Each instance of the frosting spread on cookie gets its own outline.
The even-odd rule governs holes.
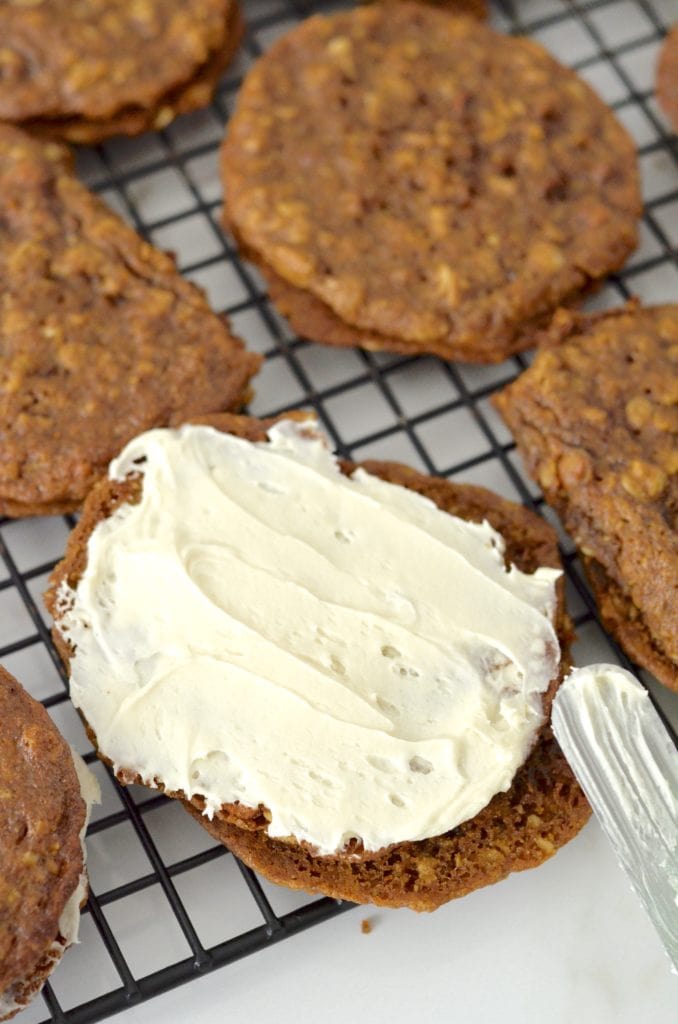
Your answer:
[[[59,933],[65,941],[66,947],[78,941],[80,918],[80,907],[88,892],[88,881],[84,865],[86,861],[86,852],[85,836],[93,804],[101,803],[101,793],[98,781],[80,756],[72,750],[72,755],[82,797],[86,808],[85,821],[80,832],[80,838],[83,854],[83,869],[78,884],[66,903],[59,919]]]
[[[71,694],[96,734],[99,748],[116,766],[175,792],[204,797],[209,817],[225,802],[266,807],[270,813],[269,835],[304,839],[322,853],[337,852],[354,836],[368,849],[439,834],[474,816],[497,792],[506,790],[530,750],[543,719],[542,695],[558,671],[559,646],[552,624],[558,570],[542,568],[530,575],[504,566],[504,540],[487,523],[473,524],[444,513],[425,497],[357,470],[350,478],[342,474],[324,439],[309,424],[283,420],[271,428],[266,442],[254,443],[202,426],[150,431],[133,440],[110,466],[111,479],[142,474],[141,502],[124,505],[94,528],[87,546],[87,566],[74,592],[64,583],[59,594],[59,628],[73,646]]]

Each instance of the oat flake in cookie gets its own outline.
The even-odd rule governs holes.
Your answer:
[[[117,134],[134,134],[164,127],[178,114],[205,106],[210,100],[218,79],[238,47],[243,27],[236,0],[91,0],[4,0],[0,5],[0,120],[23,126],[33,132],[74,142],[93,143]]]
[[[87,897],[84,836],[91,804],[100,800],[98,782],[77,755],[72,752],[43,707],[23,690],[19,683],[0,666],[0,1021],[8,1020],[25,1007],[39,991],[69,945],[77,941],[80,906]]]
[[[66,151],[56,144],[41,144],[15,128],[0,125],[0,469],[0,515],[18,516],[74,510],[113,456],[139,431],[206,412],[237,409],[245,402],[250,380],[260,364],[260,357],[246,352],[222,318],[212,312],[201,290],[178,275],[173,259],[145,242],[74,178]]]
[[[577,544],[605,625],[635,661],[671,689],[678,690],[678,305],[645,308],[633,306],[589,317],[560,313],[553,323],[546,347],[540,350],[532,366],[494,399],[514,435],[529,470]]]
[[[241,417],[216,417],[204,424],[147,432],[132,441],[92,492],[46,600],[55,617],[55,639],[69,667],[72,695],[100,752],[124,781],[141,781],[189,802],[205,827],[277,880],[348,898],[428,909],[519,868],[536,865],[575,833],[588,815],[585,803],[547,730],[549,708],[567,658],[569,634],[553,532],[539,518],[479,488],[456,486],[388,462],[339,466],[313,422],[285,418],[269,424]],[[263,864],[249,840],[287,851],[276,863]],[[301,880],[286,869],[288,853],[315,866]],[[388,868],[394,856],[407,865],[399,874]],[[440,858],[425,852],[439,843]]]
[[[247,75],[222,150],[226,224],[267,279],[273,300],[300,334],[325,343],[418,353],[492,363],[532,344],[534,332],[560,304],[572,303],[624,260],[635,246],[641,205],[634,145],[622,126],[586,83],[531,40],[500,35],[480,23],[422,5],[406,3],[376,6],[307,20],[273,45]]]

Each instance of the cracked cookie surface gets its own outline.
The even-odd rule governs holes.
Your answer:
[[[314,340],[493,363],[533,343],[532,330],[560,304],[576,301],[592,284],[622,264],[634,246],[641,207],[634,144],[611,112],[577,75],[560,65],[532,40],[499,35],[478,22],[418,4],[402,3],[313,17],[278,41],[247,75],[221,154],[226,197],[225,218],[248,256],[261,266],[297,331]]]
[[[73,176],[66,151],[55,144],[42,145],[15,128],[0,126],[0,349],[0,514],[17,516],[75,510],[96,478],[130,438],[148,427],[172,423],[200,413],[236,409],[245,401],[249,382],[261,359],[247,351],[209,306],[202,291],[178,275],[173,258],[146,243]]]
[[[577,543],[605,625],[635,661],[672,689],[678,690],[678,305],[649,308],[630,307],[590,317],[559,313],[531,368],[495,397],[495,402],[514,435],[529,470]]]

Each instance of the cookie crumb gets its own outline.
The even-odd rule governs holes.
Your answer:
[[[371,933],[373,927],[370,919],[366,918],[361,921],[361,932],[366,935]]]

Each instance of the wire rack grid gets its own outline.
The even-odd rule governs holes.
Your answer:
[[[241,80],[248,67],[272,41],[314,10],[329,11],[340,5],[299,0],[245,0],[247,34],[239,57],[227,72],[209,109],[183,117],[162,132],[81,151],[78,164],[82,178],[154,245],[176,251],[182,272],[207,290],[214,308],[227,313],[236,332],[266,357],[250,412],[261,416],[296,407],[313,407],[340,453],[348,458],[393,458],[429,472],[480,484],[536,508],[559,526],[516,459],[513,441],[489,405],[489,395],[520,373],[530,356],[519,356],[493,368],[449,364],[433,358],[397,357],[354,350],[331,350],[297,339],[270,305],[257,272],[243,261],[219,225],[220,195],[216,153]],[[349,904],[284,891],[256,877],[191,821],[175,803],[136,787],[121,788],[95,757],[67,695],[66,679],[49,636],[49,624],[41,599],[51,569],[62,554],[73,519],[69,516],[11,522],[0,519],[0,659],[48,709],[61,730],[92,766],[102,786],[103,804],[94,813],[88,836],[90,893],[81,928],[81,944],[71,949],[38,1000],[21,1015],[24,1024],[96,1021],[290,936],[347,909]],[[678,149],[653,97],[654,66],[660,41],[677,12],[674,0],[497,0],[491,11],[494,25],[505,32],[530,34],[587,79],[616,112],[637,142],[646,204],[639,247],[623,271],[609,281],[591,305],[597,308],[614,307],[633,293],[649,303],[673,300],[678,293]],[[628,661],[602,631],[574,549],[561,530],[570,609],[578,626],[580,659]],[[224,909],[215,919],[215,899]]]

